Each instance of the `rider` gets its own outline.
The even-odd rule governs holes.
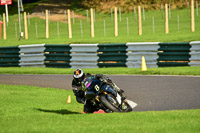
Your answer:
[[[93,113],[94,111],[98,111],[99,109],[92,104],[89,100],[85,101],[84,95],[84,91],[82,89],[82,82],[84,79],[93,76],[89,73],[85,74],[82,69],[78,69],[74,71],[73,79],[72,83],[72,87],[74,94],[76,97],[77,102],[80,103],[84,104],[84,112],[89,113]],[[94,79],[105,80],[103,81],[110,85],[117,90],[117,92],[121,93],[125,92],[124,91],[115,85],[112,81],[112,80],[107,77],[103,76],[103,74],[96,74],[94,77],[96,78]]]

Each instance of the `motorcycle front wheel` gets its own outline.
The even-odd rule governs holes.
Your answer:
[[[122,112],[118,107],[119,104],[118,103],[115,97],[110,94],[111,95],[108,94],[106,95],[104,95],[100,96],[100,100],[105,107],[113,112]]]

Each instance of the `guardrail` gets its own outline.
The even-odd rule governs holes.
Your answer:
[[[18,67],[19,65],[19,58],[20,60],[19,54],[19,50],[20,50],[17,46],[15,47],[0,47],[0,67]]]
[[[98,66],[101,67],[126,67],[126,58],[127,60],[126,51],[127,47],[125,43],[121,43],[123,44],[99,44],[98,46],[99,48],[97,52],[98,52],[98,58],[99,56],[98,62]]]
[[[200,66],[200,41],[194,41],[192,42],[169,43],[149,42],[113,44],[59,44],[47,44],[25,45],[21,45],[18,47],[0,47],[0,67],[14,67],[18,66],[25,67],[49,67],[72,68],[88,68],[111,67],[120,67],[137,68],[141,67],[141,59],[143,55],[146,61],[147,67],[160,67],[183,66]]]
[[[97,53],[98,48],[97,45],[99,44],[72,44],[69,46],[73,49],[70,50],[71,54],[69,55],[73,58],[70,59],[70,62],[71,68],[98,68],[97,63],[98,58]]]
[[[160,48],[158,50],[158,54],[159,56],[158,61],[158,65],[159,67],[163,67],[180,66],[189,66],[189,63],[190,59],[189,61],[190,56],[189,54],[191,46],[190,47],[189,42],[177,42],[179,43],[175,42],[177,43],[159,43]]]
[[[195,42],[190,42],[191,48],[190,50],[192,51],[189,53],[191,57],[189,60],[190,60],[190,61],[189,65],[192,66],[200,66],[200,41],[193,41]]]
[[[157,51],[159,47],[158,44],[158,42],[139,42],[141,43],[137,42],[139,43],[127,43],[128,49],[126,50],[127,52],[127,56],[128,56],[127,60],[127,64],[126,62],[128,68],[140,68],[141,66],[141,62],[142,56],[145,56],[146,63],[148,67],[157,67],[157,60],[158,58]]]
[[[45,48],[46,48],[44,52],[45,52],[45,57],[46,57],[44,61],[46,63],[44,63],[46,67],[51,67],[64,68],[68,68],[72,67],[70,66],[70,62],[71,56],[70,55],[71,51],[70,53],[71,48],[69,44],[65,45],[67,44],[60,44],[62,45],[54,44],[49,44],[47,45],[46,43]]]
[[[45,67],[44,62],[45,57],[44,54],[45,47],[43,46],[46,44],[38,44],[34,45],[21,45],[19,46],[20,50],[19,52],[20,54],[20,61],[19,59],[20,64],[18,64],[22,67]]]

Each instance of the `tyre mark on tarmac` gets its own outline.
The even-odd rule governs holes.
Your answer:
[[[148,111],[169,110],[192,109],[200,109],[200,77],[184,76],[147,76],[117,75],[109,75],[110,78],[121,88],[125,90],[125,94],[128,99],[132,100],[138,104],[134,111]],[[33,86],[48,87],[63,89],[71,89],[72,75],[0,75],[0,83],[3,84],[27,85]]]

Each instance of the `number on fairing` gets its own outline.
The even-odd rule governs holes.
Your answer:
[[[98,90],[100,89],[98,85],[94,85],[96,86],[94,87],[96,91],[100,91]]]

